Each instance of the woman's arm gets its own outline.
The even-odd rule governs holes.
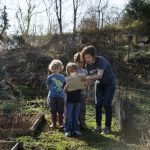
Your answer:
[[[86,78],[87,81],[98,80],[102,78],[104,71],[104,70],[99,69],[96,75],[88,76]]]

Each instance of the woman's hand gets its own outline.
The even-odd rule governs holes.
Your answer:
[[[91,81],[91,77],[89,76],[83,76],[85,77],[81,77],[81,81],[86,82],[87,82]]]
[[[86,76],[86,78],[87,82],[88,82],[92,81],[92,77],[90,76]]]
[[[80,77],[81,81],[86,82],[87,82],[86,76],[82,76]]]

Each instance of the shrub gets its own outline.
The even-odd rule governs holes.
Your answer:
[[[0,108],[3,113],[10,114],[13,110],[14,109],[14,105],[11,103],[9,102],[5,102],[1,104]]]

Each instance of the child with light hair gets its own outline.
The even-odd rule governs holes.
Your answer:
[[[55,59],[49,64],[48,69],[50,73],[50,75],[48,75],[46,83],[49,90],[48,95],[48,104],[50,111],[51,115],[52,123],[49,127],[55,129],[56,127],[57,120],[57,116],[58,114],[59,127],[62,128],[63,128],[63,122],[64,104],[64,93],[63,89],[64,87],[65,79],[64,75],[60,74],[60,73],[63,69],[64,68],[62,62],[60,60],[56,59]]]
[[[82,89],[81,94],[81,106],[79,116],[79,121],[80,129],[85,129],[87,127],[86,122],[86,109],[87,93],[87,87],[86,85],[84,89]],[[83,67],[83,62],[81,60],[80,52],[79,52],[75,54],[73,58],[75,63],[76,63],[77,67],[77,73],[79,74],[86,75],[84,76],[88,75],[88,73],[85,69],[81,68]]]
[[[80,85],[76,84],[76,89],[72,90],[70,90],[71,88],[69,86],[69,82],[68,84],[66,79],[66,84],[64,90],[66,93],[66,110],[65,127],[64,132],[65,130],[65,136],[68,137],[72,136],[73,135],[80,136],[81,134],[80,129],[78,124],[78,120],[80,111],[81,101],[81,92]],[[67,64],[66,68],[66,72],[68,76],[68,78],[73,79],[73,78],[78,76],[78,72],[77,74],[78,69],[76,63],[71,62]],[[71,86],[73,87],[73,85],[70,85]]]

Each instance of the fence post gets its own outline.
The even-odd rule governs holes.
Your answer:
[[[125,105],[124,107],[125,104],[123,98],[122,99],[120,95],[123,95],[123,93],[121,93],[121,89],[120,88],[122,87],[118,87],[118,89],[117,89],[115,94],[114,97],[115,101],[114,99],[115,103],[114,101],[115,111],[115,113],[118,120],[119,126],[119,128],[121,131],[124,130],[125,115]]]

